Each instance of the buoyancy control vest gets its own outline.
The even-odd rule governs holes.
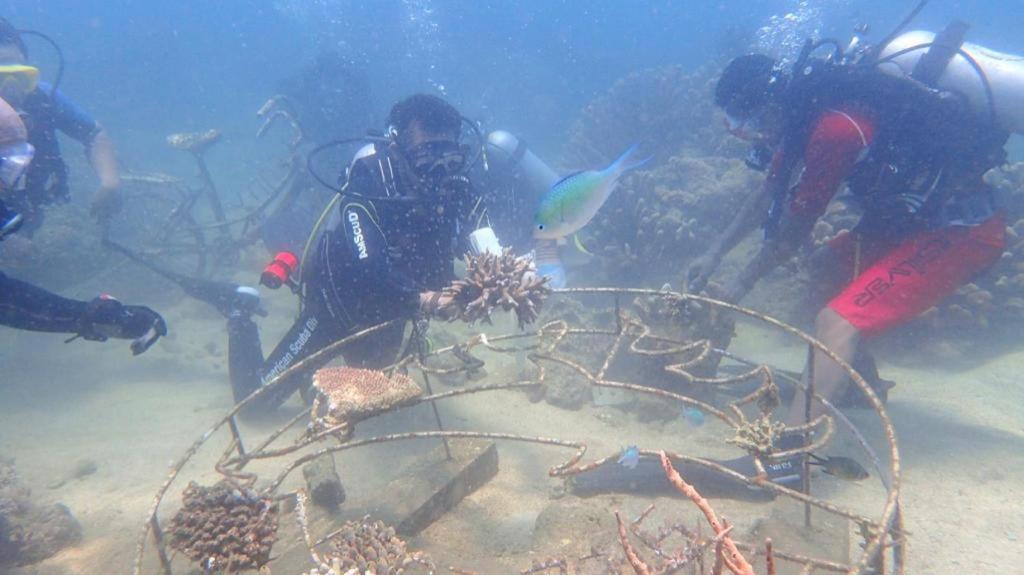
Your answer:
[[[357,155],[348,171],[346,191],[351,201],[366,205],[386,240],[389,259],[403,272],[422,281],[426,289],[438,289],[451,280],[454,274],[452,265],[463,226],[471,209],[474,195],[471,190],[456,198],[424,197],[435,190],[425,190],[421,182],[416,182],[403,158],[384,144],[375,144],[372,150],[366,150]],[[332,221],[328,222],[327,228],[337,227],[336,215],[332,215]]]
[[[19,111],[29,133],[29,141],[35,148],[36,152],[32,163],[26,175],[25,190],[26,198],[35,205],[42,205],[69,200],[68,168],[62,156],[57,136],[55,103],[51,95],[37,89],[28,96]]]
[[[787,182],[803,154],[818,119],[829,110],[849,106],[861,106],[870,111],[876,119],[876,136],[846,181],[852,193],[861,200],[865,212],[861,227],[901,228],[908,233],[923,228],[945,225],[969,212],[973,221],[991,214],[993,206],[979,206],[975,196],[991,196],[981,178],[986,171],[1005,162],[1005,144],[1010,134],[992,123],[990,118],[976,113],[966,98],[954,92],[939,90],[911,77],[883,73],[872,62],[852,64],[819,59],[805,59],[796,65],[783,97],[784,122],[780,181]],[[957,202],[972,204],[972,208],[958,207]],[[954,223],[978,223],[966,220]]]

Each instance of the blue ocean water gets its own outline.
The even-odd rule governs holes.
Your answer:
[[[881,38],[915,6],[912,0],[593,0],[177,0],[0,0],[0,14],[19,27],[45,31],[63,48],[66,68],[62,89],[111,131],[123,169],[195,178],[193,159],[166,144],[168,134],[216,128],[225,139],[207,158],[225,198],[243,193],[264,168],[281,160],[285,130],[257,140],[257,109],[275,93],[307,94],[338,103],[334,115],[317,124],[316,140],[357,136],[369,128],[382,129],[389,105],[412,91],[444,95],[471,118],[515,133],[558,169],[567,134],[585,106],[630,72],[674,64],[688,71],[705,66],[717,68],[734,55],[760,49],[786,59],[808,35],[847,39],[856,24],[871,24],[871,41]],[[30,479],[58,472],[60,464],[44,460],[48,445],[66,448],[52,459],[111,452],[102,469],[106,483],[84,484],[73,503],[89,528],[109,522],[117,533],[134,532],[170,457],[176,457],[202,429],[229,407],[222,322],[213,312],[171,307],[177,339],[131,365],[122,341],[104,348],[65,346],[57,338],[39,345],[40,355],[17,353],[45,340],[18,333],[18,348],[0,350],[0,365],[17,373],[0,383],[24,382],[2,389],[8,409],[0,448],[19,452]],[[956,402],[960,381],[951,376],[942,380],[949,405],[922,402],[933,389],[933,372],[904,374],[895,407],[912,452],[910,466],[929,470],[911,480],[916,513],[939,497],[923,488],[934,477],[947,478],[947,460],[985,443],[1019,454],[1019,428],[975,441],[975,427],[949,427],[951,419],[970,419]],[[968,40],[1001,51],[1024,55],[1021,1],[933,1],[911,27],[936,30],[958,17],[971,23]],[[976,481],[1018,485],[1013,460],[999,457],[980,466],[948,465],[969,473],[950,483],[950,501],[963,502]],[[91,489],[103,489],[105,505],[122,490],[134,497],[119,520],[109,518],[88,505]],[[1001,501],[988,507],[1014,514],[975,529],[978,534],[1017,537],[1020,516]],[[1004,364],[984,405],[1020,404],[1001,394],[1015,382],[1016,355]],[[29,38],[31,60],[51,79],[58,64],[50,46]],[[149,280],[123,300],[164,303],[173,288],[159,294]],[[697,435],[706,414],[696,410],[681,413],[689,437]],[[126,365],[149,373],[140,392],[117,390],[137,385]],[[71,404],[79,397],[99,397],[51,413],[50,395]],[[294,307],[290,300],[271,314],[279,329]],[[922,538],[928,545],[961,544],[964,526],[946,540]],[[128,452],[141,461],[127,472],[113,472]],[[114,284],[133,271],[123,266],[99,279]],[[233,268],[252,280],[258,268],[245,260]],[[85,205],[93,189],[75,186],[74,202]],[[64,155],[82,165],[81,147],[68,143]],[[909,531],[924,534],[936,523],[918,519]],[[119,548],[115,572],[123,572],[128,552]],[[72,172],[79,182],[92,176],[78,164]],[[1024,158],[1024,149],[1016,139],[1010,146],[1017,159]],[[976,419],[986,423],[1000,419],[982,410]],[[71,296],[92,297],[96,283]],[[109,553],[105,546],[89,546],[93,555]],[[320,61],[321,76],[305,72]],[[548,478],[538,462],[531,460],[541,478]],[[134,449],[148,451],[144,462]]]
[[[286,79],[322,52],[337,52],[369,80],[372,117],[381,121],[390,103],[411,91],[431,91],[446,94],[470,116],[523,135],[538,149],[554,154],[564,133],[582,106],[630,71],[676,63],[688,69],[758,47],[782,53],[791,52],[808,33],[847,38],[855,23],[869,23],[877,40],[909,11],[916,2],[834,0],[590,2],[531,0],[514,2],[446,0],[244,0],[159,2],[132,0],[50,0],[38,2],[0,1],[0,13],[20,26],[45,31],[61,44],[68,64],[63,88],[114,132],[126,164],[150,168],[182,160],[164,147],[163,136],[175,131],[216,127],[238,136],[236,144],[246,149],[255,123],[253,113]],[[1000,51],[1024,52],[1018,23],[1006,13],[1013,2],[933,2],[921,14],[914,26],[937,29],[955,17],[972,23],[970,39]],[[52,72],[52,51],[32,40],[33,56]]]

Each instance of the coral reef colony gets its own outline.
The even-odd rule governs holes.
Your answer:
[[[471,323],[479,321],[489,322],[492,310],[513,311],[521,328],[537,319],[542,303],[550,291],[546,277],[538,276],[533,262],[525,258],[520,258],[506,248],[501,255],[486,253],[477,256],[465,255],[466,270],[464,279],[454,281],[444,292],[451,299],[438,310],[439,315]]]
[[[248,489],[244,489],[222,482],[212,487],[205,487],[192,483],[184,490],[182,507],[168,525],[171,547],[202,566],[209,573],[233,573],[249,569],[258,569],[269,562],[271,548],[276,539],[278,524],[278,505]]]
[[[421,388],[407,374],[395,373],[389,376],[380,371],[342,366],[324,368],[317,371],[313,378],[314,396],[312,410],[314,415],[313,430],[319,430],[339,426],[349,428],[353,423],[414,401],[422,394]]]
[[[405,574],[411,566],[420,566],[422,572],[430,572],[434,568],[426,554],[407,550],[406,544],[396,533],[394,528],[386,525],[380,521],[371,521],[367,516],[360,521],[347,521],[336,535],[331,538],[332,550],[328,556],[334,572],[342,574],[354,571],[360,573],[374,573],[380,575]]]
[[[627,176],[578,239],[596,257],[595,262],[604,277],[593,277],[588,283],[652,287],[668,282],[680,288],[684,283],[681,276],[690,260],[702,254],[707,245],[730,220],[746,194],[762,184],[763,175],[744,165],[745,147],[720,127],[711,99],[716,71],[708,68],[685,74],[678,66],[634,72],[615,83],[608,92],[587,105],[569,132],[562,163],[571,169],[604,164],[626,145],[640,142],[642,152],[655,157],[649,168]],[[953,347],[951,341],[964,342],[964,331],[976,335],[969,344],[982,351],[1024,326],[1024,299],[1019,295],[1024,283],[1024,162],[991,171],[985,179],[1002,195],[1008,222],[1006,252],[995,266],[936,307],[889,336],[897,348],[926,346],[937,357],[953,359],[972,349]],[[772,301],[759,301],[755,290],[749,303],[805,327],[810,324],[805,305],[780,306],[779,302],[808,302],[811,285],[805,264],[765,278],[761,291],[773,293]],[[813,231],[817,245],[856,223],[856,213],[838,204]]]
[[[623,178],[621,185],[581,234],[581,243],[598,257],[607,277],[597,283],[642,285],[648,287],[677,279],[688,260],[700,254],[736,210],[748,191],[761,184],[762,176],[746,167],[741,159],[745,153],[743,145],[714,122],[716,115],[711,96],[717,71],[705,68],[689,74],[676,66],[634,72],[616,82],[609,91],[588,105],[570,129],[562,163],[573,168],[605,164],[622,148],[639,142],[642,154],[654,157],[648,168]]]
[[[677,285],[678,277],[686,262],[700,255],[740,206],[748,191],[760,185],[761,175],[747,168],[741,160],[718,157],[696,158],[684,153],[669,158],[649,171],[638,173],[612,197],[585,232],[582,242],[591,252],[601,257],[601,262],[612,283],[642,279],[649,287],[667,281]]]
[[[42,505],[33,500],[31,491],[17,474],[14,461],[0,456],[0,572],[5,572],[7,567],[32,564],[52,556],[65,547],[77,543],[81,538],[81,528],[66,506],[60,504]]]

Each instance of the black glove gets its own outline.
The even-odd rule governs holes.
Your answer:
[[[104,341],[111,337],[121,339],[133,339],[131,348],[135,356],[145,351],[162,336],[167,334],[166,323],[160,315],[148,307],[124,305],[114,298],[104,295],[90,301],[80,321],[78,334],[85,339],[92,341]]]

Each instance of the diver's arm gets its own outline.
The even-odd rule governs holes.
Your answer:
[[[113,142],[105,128],[100,127],[87,147],[87,151],[91,165],[100,181],[100,186],[92,199],[92,211],[95,216],[102,218],[106,217],[118,210],[120,206],[119,188],[120,184],[120,177]]]
[[[764,241],[757,254],[731,283],[727,285],[721,297],[727,301],[737,302],[743,298],[763,276],[794,256],[809,235],[815,222],[814,218],[807,218],[789,214],[783,217],[773,238]]]
[[[770,207],[773,195],[772,186],[766,183],[755,193],[750,195],[744,202],[739,211],[725,231],[713,242],[708,251],[720,259],[730,252],[749,234],[764,222],[765,215]]]
[[[792,258],[807,240],[816,221],[823,215],[846,175],[851,172],[864,150],[872,140],[874,132],[873,124],[865,118],[840,112],[828,112],[819,119],[809,139],[803,156],[804,168],[792,189],[776,230],[770,239],[766,240],[758,254],[726,289],[725,297],[736,302],[750,290],[759,279],[779,265]],[[787,171],[774,168],[764,188],[771,191],[776,186],[789,185],[780,175]],[[765,199],[770,202],[772,193]]]
[[[28,283],[11,278],[0,272],[0,325],[32,331],[74,334],[93,341],[104,341],[109,338],[133,339],[132,349],[136,354],[144,352],[160,337],[167,334],[166,324],[159,314],[147,307],[126,305],[109,296],[100,296],[88,302],[68,299]]]
[[[744,238],[762,222],[772,201],[773,193],[770,180],[765,185],[747,197],[736,216],[722,234],[717,237],[708,247],[703,255],[692,261],[687,271],[688,289],[692,292],[701,292],[724,257]]]
[[[113,143],[107,131],[88,113],[57,89],[50,94],[54,109],[54,120],[57,128],[70,137],[82,143],[85,147],[87,157],[100,182],[100,186],[93,198],[92,211],[96,217],[105,218],[118,210],[120,206],[120,198],[117,192],[120,185],[120,180]]]
[[[26,330],[62,333],[76,333],[79,321],[85,312],[87,306],[87,302],[68,299],[28,283],[10,277],[0,273],[0,325]]]
[[[88,154],[90,162],[100,181],[101,189],[117,189],[120,185],[120,177],[113,142],[105,128],[100,127],[88,147]]]

